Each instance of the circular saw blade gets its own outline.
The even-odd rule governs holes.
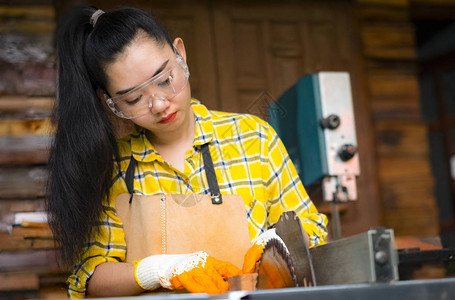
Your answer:
[[[297,278],[296,279],[295,271],[292,259],[289,253],[283,244],[277,239],[271,239],[265,246],[262,256],[258,261],[255,268],[255,272],[258,273],[257,285],[257,289],[270,289],[291,287],[295,287]]]

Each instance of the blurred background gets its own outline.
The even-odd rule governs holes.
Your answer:
[[[211,109],[255,114],[267,120],[266,107],[304,75],[324,71],[342,71],[350,73],[361,173],[357,182],[358,200],[340,205],[342,236],[349,236],[379,225],[392,228],[398,237],[426,240],[443,247],[455,246],[455,0],[425,0],[253,1],[192,0],[188,1],[124,1],[0,0],[0,294],[5,291],[17,298],[60,297],[65,295],[64,283],[67,271],[56,264],[51,235],[43,216],[48,148],[52,130],[49,120],[55,97],[55,31],[62,16],[74,4],[91,4],[106,11],[122,4],[144,8],[159,18],[175,37],[182,37],[186,45],[193,95]],[[330,206],[319,199],[321,192],[315,189],[309,193],[319,209],[330,217]],[[431,270],[420,276],[427,277],[444,276],[443,270]]]

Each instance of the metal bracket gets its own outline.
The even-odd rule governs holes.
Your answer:
[[[331,242],[327,244],[316,247],[310,249],[318,285],[348,284],[355,283],[391,282],[390,281],[398,280],[398,258],[396,250],[394,247],[394,235],[392,229],[376,228],[363,233]]]

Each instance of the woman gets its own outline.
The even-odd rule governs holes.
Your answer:
[[[68,279],[70,297],[135,295],[145,290],[185,288],[193,292],[221,293],[228,289],[224,278],[241,274],[236,258],[229,259],[229,253],[245,253],[245,236],[250,249],[245,258],[242,272],[251,272],[263,246],[269,238],[278,238],[271,228],[284,210],[294,210],[298,214],[311,246],[323,243],[326,235],[326,218],[316,210],[304,189],[282,143],[268,124],[254,116],[210,111],[191,95],[184,43],[180,38],[172,39],[156,19],[140,9],[125,8],[105,13],[92,7],[81,7],[72,10],[63,20],[58,33],[58,91],[55,118],[57,129],[51,152],[48,209],[54,236],[62,248],[62,257],[66,262],[74,264],[74,272]],[[113,115],[117,118],[130,120],[134,125],[133,132],[117,141],[110,119]]]

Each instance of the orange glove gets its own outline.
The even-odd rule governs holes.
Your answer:
[[[276,233],[275,228],[268,230],[260,235],[252,241],[252,245],[245,255],[242,270],[242,274],[249,274],[254,272],[257,261],[261,258],[264,248],[267,243],[270,239],[278,239],[283,245],[286,250],[288,250],[286,246],[279,236]]]
[[[228,282],[223,278],[240,275],[241,271],[231,263],[218,260],[210,256],[206,252],[200,251],[195,253],[183,255],[156,255],[148,257],[136,263],[135,274],[136,280],[141,287],[145,289],[155,289],[160,286],[170,289],[186,289],[191,292],[196,293],[203,293],[214,294],[227,292],[229,287]]]
[[[235,266],[230,263],[221,261],[209,256],[204,253],[199,256],[199,251],[196,255],[196,259],[194,262],[198,264],[193,268],[193,261],[189,261],[183,262],[183,269],[181,265],[175,268],[170,279],[171,286],[176,289],[186,288],[189,291],[193,293],[202,293],[215,294],[227,292],[229,288],[228,282],[224,280],[224,278],[233,276],[240,275],[241,271]]]
[[[256,262],[260,259],[263,252],[264,246],[264,245],[257,244],[253,244],[249,249],[245,255],[243,264],[242,269],[242,273],[244,274],[248,274],[253,273],[255,268]]]

